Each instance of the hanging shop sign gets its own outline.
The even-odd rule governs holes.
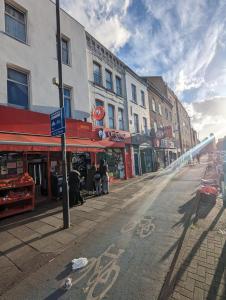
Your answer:
[[[104,119],[105,115],[105,110],[103,106],[98,106],[94,108],[92,114],[93,118],[98,121],[100,121]]]
[[[102,140],[107,138],[112,141],[119,142],[124,142],[126,138],[126,135],[120,132],[116,131],[105,130],[101,128],[99,129],[98,130],[98,135],[101,140],[102,138]]]
[[[106,134],[104,130],[102,128],[98,130],[98,135],[100,139],[105,139],[106,138]]]

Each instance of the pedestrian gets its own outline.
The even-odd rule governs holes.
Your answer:
[[[95,185],[94,178],[96,171],[96,167],[94,163],[90,168],[90,169],[87,170],[86,188],[86,190],[90,193],[88,194],[93,194],[93,193],[95,189]]]
[[[109,192],[109,176],[107,170],[106,168],[102,176],[102,177],[101,181],[102,179],[102,186],[103,194],[108,194]]]
[[[80,173],[78,171],[73,168],[70,173],[69,176],[69,201],[70,207],[72,207],[81,203],[81,206],[84,202],[82,195],[81,197],[80,188],[81,181],[80,177]]]
[[[101,176],[99,168],[98,168],[94,176],[95,188],[96,192],[96,196],[100,196],[101,194]]]

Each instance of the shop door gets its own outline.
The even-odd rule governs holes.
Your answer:
[[[125,159],[126,161],[125,160],[127,170],[127,174],[128,178],[131,178],[132,176],[132,167],[131,156],[131,152],[129,148],[130,147],[126,147]]]
[[[141,162],[142,174],[145,173],[146,173],[146,169],[145,156],[145,151],[141,151],[140,154],[141,158]]]
[[[134,163],[135,171],[135,175],[139,175],[139,158],[138,153],[134,153]]]

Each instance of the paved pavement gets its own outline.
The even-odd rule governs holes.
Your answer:
[[[187,217],[193,207],[195,192],[206,165],[197,165],[193,167],[186,167],[176,176],[162,176],[151,180],[152,174],[143,178],[125,183],[113,188],[111,194],[100,198],[91,199],[83,206],[72,209],[71,228],[65,231],[61,231],[62,215],[58,208],[53,209],[38,216],[31,216],[30,222],[20,220],[21,227],[10,224],[3,224],[3,230],[0,234],[0,238],[4,240],[1,249],[0,265],[3,276],[2,293],[2,299],[77,299],[95,300],[107,299],[128,300],[157,299],[177,248],[178,241],[183,231]],[[88,267],[77,272],[71,272],[71,259],[85,255],[89,260]],[[65,292],[61,287],[68,276],[72,276],[73,286],[69,291]],[[14,286],[11,285],[17,283],[30,273],[30,276]],[[36,272],[32,273],[42,264],[46,264]]]

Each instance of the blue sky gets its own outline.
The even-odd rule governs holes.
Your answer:
[[[226,0],[115,0],[61,0],[62,6],[67,11],[85,27],[87,31],[94,35],[98,40],[111,50],[140,75],[161,75],[169,85],[176,93],[189,111],[195,128],[200,131],[201,138],[213,131],[219,136],[226,135],[226,95]],[[208,109],[214,106],[214,110]]]

